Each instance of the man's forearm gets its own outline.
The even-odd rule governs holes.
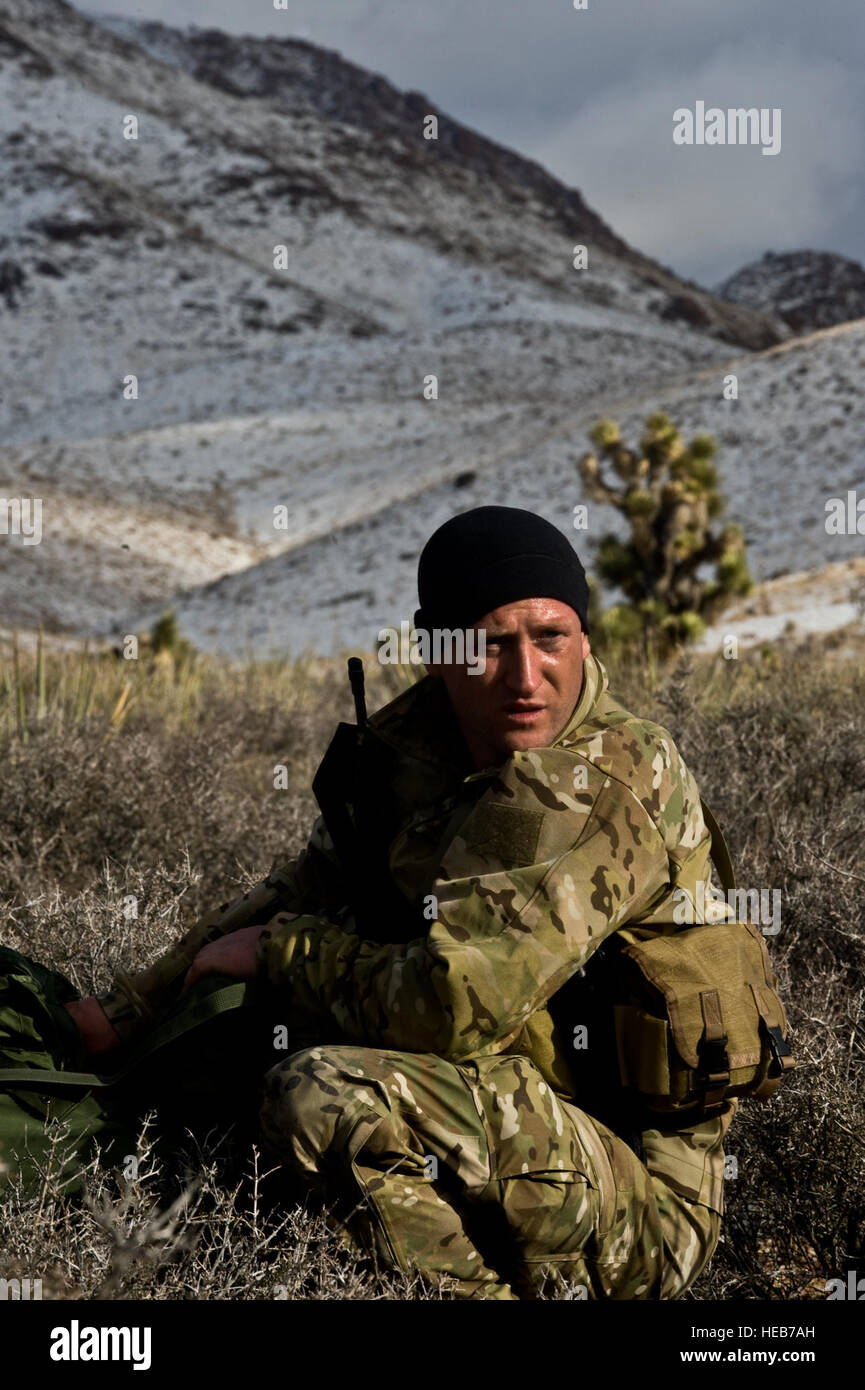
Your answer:
[[[97,998],[108,1019],[122,1040],[130,1038],[144,1020],[157,1017],[178,995],[184,978],[194,958],[203,947],[225,935],[248,926],[266,923],[277,911],[291,911],[298,898],[298,891],[292,873],[292,864],[276,870],[237,899],[213,909],[195,921],[182,938],[150,966],[136,973],[118,972],[112,989]]]

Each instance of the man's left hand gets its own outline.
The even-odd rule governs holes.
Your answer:
[[[185,992],[202,977],[212,974],[221,974],[244,980],[253,980],[257,974],[257,949],[259,938],[266,928],[264,924],[236,930],[203,947],[195,957],[185,977],[183,988]]]

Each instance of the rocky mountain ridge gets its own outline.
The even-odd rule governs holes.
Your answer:
[[[802,250],[779,253],[767,251],[762,258],[743,267],[719,286],[716,292],[731,302],[764,312],[781,319],[796,335],[865,317],[865,267],[851,259],[835,253]]]

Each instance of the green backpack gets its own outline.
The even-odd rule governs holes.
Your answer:
[[[180,1000],[166,1018],[133,1047],[110,1054],[111,1070],[100,1075],[85,1069],[79,1031],[64,1006],[79,995],[68,979],[9,948],[0,947],[0,1195],[18,1182],[25,1197],[37,1196],[49,1185],[67,1195],[81,1190],[81,1170],[98,1149],[102,1165],[123,1168],[136,1151],[137,1123],[148,1110],[156,1110],[166,1136],[190,1129],[195,1134],[238,1127],[254,1133],[258,1079],[274,1061],[273,1036],[259,986],[209,976]]]

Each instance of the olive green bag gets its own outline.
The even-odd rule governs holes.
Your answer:
[[[750,922],[724,921],[683,927],[644,941],[638,931],[620,930],[615,970],[614,1028],[621,1084],[645,1107],[662,1112],[715,1108],[733,1097],[769,1098],[796,1064],[788,1043],[789,1026],[763,936]],[[711,811],[703,804],[704,818],[712,836],[712,853],[724,890],[733,890],[735,882],[727,845]]]
[[[97,1152],[103,1166],[121,1168],[134,1153],[142,1114],[152,1110],[158,1115],[167,1153],[177,1135],[255,1131],[258,1079],[273,1061],[273,1033],[264,992],[251,983],[228,982],[222,977],[207,977],[177,1001],[168,1016],[127,1049],[120,1048],[106,1059],[111,1069],[103,1074],[89,1071],[78,1030],[64,1006],[79,995],[68,979],[13,950],[0,945],[0,1198],[14,1186],[29,1198],[49,1189],[70,1194],[81,1190],[83,1169]]]

